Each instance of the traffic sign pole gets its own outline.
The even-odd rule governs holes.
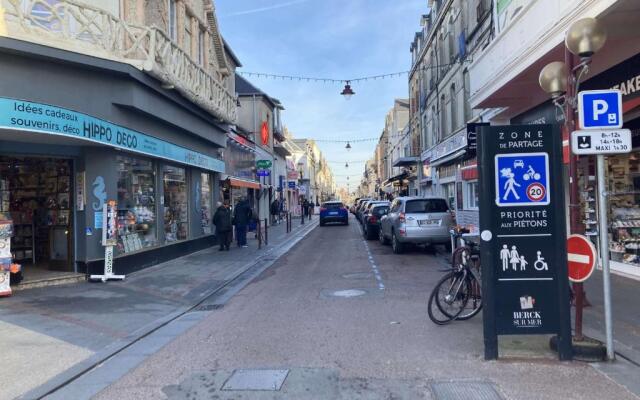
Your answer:
[[[599,211],[600,256],[602,264],[603,272],[604,305],[605,317],[606,346],[607,350],[607,359],[611,361],[615,359],[613,339],[612,314],[611,303],[610,274],[609,258],[608,227],[607,204],[605,182],[605,162],[604,155],[598,153],[597,158],[597,182],[599,197],[598,207]]]

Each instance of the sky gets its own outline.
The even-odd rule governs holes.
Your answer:
[[[346,79],[405,71],[410,70],[411,58],[409,48],[416,31],[420,29],[420,16],[427,11],[427,0],[216,0],[215,5],[221,33],[243,65],[238,71],[267,73],[281,75]],[[352,89],[357,93],[348,101],[340,94],[345,84],[246,77],[255,85],[271,96],[279,99],[284,104],[283,122],[296,138],[311,138],[319,140],[347,140],[365,138],[377,138],[369,142],[351,143],[352,149],[347,151],[344,143],[317,142],[336,177],[337,185],[344,186],[349,182],[351,192],[357,188],[364,169],[364,161],[372,157],[377,140],[383,131],[385,115],[393,105],[394,98],[408,98],[408,76],[352,83]]]

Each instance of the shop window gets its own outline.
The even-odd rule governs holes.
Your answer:
[[[185,169],[177,167],[164,165],[163,170],[164,208],[164,218],[165,242],[172,242],[188,239],[188,205],[186,177]]]
[[[117,186],[118,216],[118,252],[122,254],[141,250],[145,248],[155,246],[157,242],[155,196],[156,198],[155,183],[155,170],[152,161],[123,156],[117,156],[118,180]]]
[[[455,183],[451,183],[447,184],[442,184],[444,196],[447,200],[448,204],[451,209],[455,209],[456,192]]]
[[[466,183],[465,200],[465,209],[473,210],[477,210],[479,202],[478,195],[478,181],[471,181]]]
[[[212,198],[211,175],[207,173],[200,173],[200,191],[201,197],[200,202],[201,218],[202,234],[207,235],[212,233],[212,215],[211,204]]]

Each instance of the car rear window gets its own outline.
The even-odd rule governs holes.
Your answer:
[[[448,212],[448,205],[444,199],[424,199],[422,200],[410,200],[406,202],[405,209],[405,213],[429,213]]]
[[[383,215],[385,211],[389,211],[389,207],[387,206],[379,206],[374,208],[373,209],[372,213],[377,216]]]
[[[344,207],[342,203],[326,203],[322,206],[325,208],[330,209],[342,208]]]

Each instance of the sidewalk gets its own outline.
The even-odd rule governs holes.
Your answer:
[[[45,287],[17,292],[13,297],[0,299],[0,319],[1,355],[4,379],[0,389],[0,399],[10,399],[21,395],[55,378],[64,381],[64,371],[81,369],[138,339],[189,309],[222,288],[263,259],[273,258],[275,253],[298,241],[317,225],[318,218],[301,225],[299,219],[292,222],[293,231],[287,234],[285,223],[268,228],[268,244],[260,249],[253,233],[248,234],[248,248],[239,248],[234,244],[229,252],[219,252],[216,246],[128,275],[124,282],[112,281],[105,283],[79,283],[70,285]]]

